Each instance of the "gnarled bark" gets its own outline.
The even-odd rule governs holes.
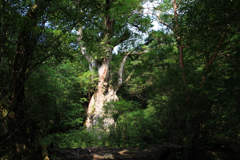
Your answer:
[[[118,101],[119,99],[117,95],[117,92],[120,88],[122,84],[123,78],[123,71],[124,65],[128,56],[131,52],[130,52],[124,56],[119,69],[119,77],[115,86],[113,86],[109,84],[110,78],[110,71],[109,66],[111,59],[111,57],[103,59],[103,60],[100,65],[99,63],[98,66],[98,70],[99,80],[97,88],[91,99],[88,107],[86,125],[89,131],[90,130],[91,130],[93,126],[94,126],[99,123],[99,118],[103,118],[103,125],[104,129],[108,131],[109,127],[115,124],[114,119],[108,115],[105,115],[104,110],[104,105],[108,102],[114,101]]]
[[[93,95],[89,104],[88,108],[86,125],[89,130],[95,125],[99,122],[99,118],[103,118],[103,125],[104,129],[108,130],[109,126],[113,125],[115,123],[113,118],[108,115],[104,115],[104,105],[108,102],[114,101],[118,101],[119,99],[117,95],[117,92],[120,88],[122,84],[123,78],[123,68],[128,56],[132,52],[128,52],[123,58],[122,62],[121,62],[118,74],[119,74],[119,77],[115,86],[113,86],[109,84],[110,76],[110,71],[109,66],[111,59],[111,57],[103,59],[103,60],[100,65],[98,65],[99,82],[98,83],[97,90]]]
[[[96,68],[98,72],[98,84],[96,90],[93,94],[90,101],[88,106],[87,113],[86,126],[88,130],[91,130],[93,127],[99,123],[99,118],[103,119],[103,129],[107,131],[109,131],[109,126],[111,126],[115,124],[114,120],[110,115],[106,115],[104,112],[104,105],[108,102],[114,101],[118,101],[119,99],[117,95],[117,93],[120,88],[122,84],[123,78],[123,71],[124,65],[127,59],[127,57],[133,52],[128,52],[123,58],[119,67],[119,69],[118,73],[119,77],[114,87],[112,83],[111,85],[110,83],[111,77],[110,71],[111,73],[110,66],[110,61],[112,61],[112,52],[113,48],[110,48],[106,47],[107,52],[108,50],[107,56],[100,61],[96,61],[98,60],[92,58],[92,56],[88,55],[84,46],[83,47],[80,41],[80,45],[82,53],[85,56],[89,63],[89,70],[94,73],[94,68]],[[79,36],[78,40],[81,41],[82,35],[82,30],[81,27],[77,33]],[[106,24],[106,27],[109,31],[111,29],[108,27],[112,25]],[[110,22],[107,18],[106,23]],[[104,35],[108,38],[108,34]]]

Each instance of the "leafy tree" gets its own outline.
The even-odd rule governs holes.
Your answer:
[[[41,152],[39,148],[34,146],[34,142],[35,134],[42,129],[35,125],[36,120],[40,120],[41,115],[37,115],[43,113],[37,111],[39,106],[33,107],[28,98],[30,89],[25,85],[28,80],[36,70],[39,65],[43,63],[46,59],[55,57],[61,60],[61,56],[65,56],[70,53],[71,48],[70,44],[76,40],[71,31],[81,20],[85,18],[83,14],[79,14],[79,10],[86,8],[89,4],[76,3],[75,1],[47,1],[43,0],[37,1],[19,1],[12,0],[8,1],[0,1],[1,15],[1,35],[0,39],[1,43],[0,55],[1,59],[1,79],[3,79],[0,84],[1,124],[5,128],[1,135],[1,146],[8,146],[6,150],[11,149],[15,154],[9,154],[10,158],[21,159],[21,155],[30,155],[27,158],[31,159],[32,154],[28,154],[26,150],[32,150],[32,152]],[[54,103],[54,98],[45,93],[45,95],[41,95],[38,100],[46,100],[50,103]],[[54,106],[52,106],[48,109],[52,110]],[[35,120],[34,116],[38,117]]]
[[[192,103],[195,107],[191,109],[191,113],[194,113],[192,117],[195,124],[191,124],[191,127],[196,129],[194,135],[197,137],[201,136],[203,140],[213,137],[212,139],[219,140],[219,137],[228,137],[231,139],[236,139],[238,134],[237,123],[238,115],[233,114],[233,112],[238,114],[238,109],[234,108],[239,104],[234,95],[239,93],[238,86],[235,82],[239,78],[235,77],[238,72],[238,65],[233,61],[237,61],[237,56],[239,51],[236,41],[239,37],[239,30],[236,29],[239,23],[237,19],[235,19],[239,14],[238,10],[239,2],[233,1],[218,1],[218,3],[213,5],[211,1],[198,1],[190,2],[186,1],[181,7],[180,11],[182,12],[181,32],[184,37],[186,37],[185,42],[189,47],[186,51],[188,55],[188,63],[192,66],[194,66],[195,71],[189,69],[189,72],[196,77],[192,78],[191,93]],[[230,113],[234,120],[226,119]],[[225,126],[230,126],[231,123],[231,129]],[[230,122],[235,122],[235,125]]]
[[[90,129],[96,124],[98,123],[98,118],[104,116],[103,106],[104,106],[106,102],[114,101],[118,101],[117,93],[121,86],[123,81],[123,72],[124,66],[128,56],[135,51],[128,48],[129,52],[123,51],[118,52],[119,55],[117,57],[122,59],[119,65],[119,67],[116,71],[118,75],[116,79],[113,76],[113,70],[115,61],[114,56],[112,52],[114,47],[121,44],[123,46],[130,42],[130,44],[135,44],[133,43],[136,33],[130,30],[129,26],[133,26],[139,30],[137,31],[145,31],[149,25],[149,19],[144,17],[140,8],[140,1],[104,1],[100,2],[98,6],[95,6],[99,8],[99,14],[96,14],[93,18],[92,23],[85,24],[77,33],[79,36],[81,51],[88,61],[90,70],[92,73],[95,69],[98,73],[98,83],[96,89],[92,92],[92,96],[88,108],[88,115],[86,123],[87,128]],[[114,120],[112,118],[104,120],[104,128],[106,128],[114,123]]]
[[[128,83],[128,87],[124,86],[126,91],[123,96],[129,97],[130,93],[142,96],[139,98],[148,100],[148,106],[145,111],[152,116],[147,118],[152,120],[152,124],[158,125],[159,130],[153,127],[145,127],[146,130],[150,130],[151,135],[148,135],[149,140],[157,140],[186,146],[197,145],[205,147],[215,144],[222,144],[226,145],[238,140],[238,111],[237,107],[239,103],[236,98],[239,92],[237,83],[238,79],[237,77],[239,68],[236,62],[238,61],[238,46],[236,42],[239,34],[237,28],[238,22],[233,15],[238,15],[238,2],[232,2],[230,3],[223,1],[211,9],[213,2],[207,1],[193,1],[195,2],[182,1],[179,5],[178,19],[179,33],[186,48],[184,49],[185,57],[185,65],[184,69],[187,85],[182,85],[181,78],[182,80],[181,70],[177,66],[177,52],[176,43],[173,36],[169,33],[157,31],[150,35],[155,38],[148,47],[148,53],[141,56],[140,58],[143,63],[139,63],[134,69],[134,74],[142,75],[141,77],[133,78]],[[169,21],[168,25],[173,27],[175,22]],[[131,65],[129,65],[129,73],[132,71]],[[221,12],[218,8],[224,8]],[[211,14],[207,14],[209,9]],[[217,16],[220,11],[221,16]],[[142,122],[137,122],[139,126]],[[144,130],[139,130],[143,134]],[[130,120],[134,121],[136,117]],[[142,142],[143,138],[138,140]]]
[[[148,10],[148,14],[150,14],[152,18],[156,20],[160,25],[164,27],[169,31],[169,30],[173,33],[175,41],[176,46],[178,50],[179,56],[179,65],[181,69],[182,77],[182,81],[184,85],[187,85],[186,78],[186,74],[184,70],[184,56],[183,56],[185,45],[183,42],[183,38],[180,33],[180,27],[179,21],[181,21],[181,19],[179,17],[179,8],[183,2],[184,1],[178,0],[166,0],[162,1],[153,1],[152,4],[145,8]]]

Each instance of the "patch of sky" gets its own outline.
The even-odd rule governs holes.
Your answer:
[[[11,1],[7,2],[9,3],[11,8],[10,11],[11,12],[17,12],[21,14],[23,16],[25,16],[29,10],[30,7],[34,4],[34,0],[26,1],[27,0],[22,1],[24,0],[19,0],[17,1]]]

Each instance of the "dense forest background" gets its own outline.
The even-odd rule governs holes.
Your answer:
[[[52,145],[62,148],[73,148],[93,146],[134,147],[143,148],[150,145],[159,144],[167,144],[186,148],[182,152],[187,152],[194,146],[204,150],[210,150],[218,145],[231,147],[239,150],[240,132],[240,5],[239,0],[163,0],[159,1],[133,0],[0,0],[0,134],[0,158],[5,159],[44,159],[42,154],[43,148]],[[152,30],[153,22],[160,27]]]

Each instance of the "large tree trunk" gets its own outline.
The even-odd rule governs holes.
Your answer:
[[[128,56],[133,52],[130,52],[125,55],[124,56],[122,61],[119,67],[119,71],[118,73],[119,77],[117,81],[118,82],[114,82],[115,86],[112,85],[114,84],[110,84],[110,80],[112,80],[110,75],[110,61],[112,61],[112,48],[106,48],[107,51],[108,49],[108,53],[106,57],[101,60],[103,61],[100,62],[94,59],[89,55],[87,55],[85,47],[81,45],[80,41],[80,45],[82,53],[85,56],[89,63],[89,70],[94,73],[94,68],[96,68],[98,72],[98,84],[95,91],[92,96],[89,103],[88,107],[87,112],[86,126],[88,130],[92,130],[93,126],[99,124],[99,118],[103,118],[103,128],[101,128],[102,131],[104,130],[108,132],[109,130],[109,126],[111,126],[115,124],[114,120],[110,115],[106,115],[104,112],[104,105],[108,102],[114,101],[118,101],[119,99],[117,95],[117,92],[120,88],[122,84],[123,72],[124,65]],[[80,28],[77,33],[79,36],[78,40],[81,41],[82,35],[82,29]],[[98,131],[100,128],[98,127],[97,127]],[[92,81],[94,77],[92,77]]]
[[[93,128],[91,127],[95,125],[98,123],[99,119],[100,118],[104,118],[104,111],[103,106],[107,103],[105,102],[110,102],[111,100],[115,101],[119,99],[118,98],[116,94],[117,91],[109,84],[109,77],[110,79],[109,72],[109,66],[111,58],[110,56],[109,58],[105,58],[100,62],[93,61],[93,62],[98,65],[96,66],[98,70],[99,80],[98,84],[97,89],[93,95],[92,95],[88,108],[87,114],[87,118],[86,125],[89,130]],[[114,124],[114,120],[111,118],[107,118],[103,120],[105,128],[106,127],[113,124]]]
[[[119,99],[117,95],[117,92],[120,88],[122,84],[123,72],[124,65],[128,56],[128,55],[132,53],[130,52],[124,56],[119,68],[119,73],[118,71],[119,77],[115,86],[112,86],[109,82],[111,78],[110,75],[110,66],[109,66],[111,59],[111,57],[107,58],[103,58],[102,62],[91,61],[95,64],[98,64],[95,66],[98,70],[99,80],[98,84],[97,89],[92,96],[88,107],[86,125],[88,130],[91,130],[93,126],[94,126],[99,123],[99,118],[103,118],[103,127],[102,129],[108,132],[109,131],[109,127],[115,124],[114,120],[110,115],[106,115],[104,112],[104,105],[108,102],[114,101],[118,101]],[[92,63],[90,66],[94,66]]]
[[[109,127],[115,123],[113,117],[104,113],[104,105],[108,102],[114,101],[118,101],[117,91],[119,90],[122,84],[123,72],[123,68],[125,63],[128,56],[131,52],[128,53],[124,56],[119,69],[119,77],[117,82],[110,84],[110,80],[112,80],[110,72],[110,63],[112,60],[112,56],[113,44],[111,44],[110,40],[113,35],[113,19],[109,15],[110,8],[112,1],[106,0],[105,5],[105,18],[104,26],[105,30],[103,30],[104,34],[104,39],[103,37],[104,44],[101,45],[107,53],[102,53],[106,56],[99,61],[90,56],[86,54],[86,49],[80,43],[82,54],[85,56],[89,63],[89,68],[91,72],[95,72],[93,68],[97,68],[98,74],[98,84],[96,89],[94,93],[91,98],[88,108],[87,113],[86,126],[88,130],[91,130],[95,125],[99,124],[100,117],[103,121],[103,128],[96,127],[97,130],[105,131],[109,132]],[[78,40],[81,41],[82,37],[82,29],[81,27],[77,33],[79,36]],[[119,44],[120,42],[123,40],[119,40]]]

